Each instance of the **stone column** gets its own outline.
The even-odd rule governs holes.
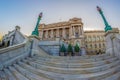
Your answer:
[[[74,35],[74,29],[72,25],[72,38]]]
[[[40,30],[39,32],[39,36],[42,40],[43,36],[43,30]]]
[[[73,32],[72,25],[69,30],[70,37],[74,36],[73,35]]]
[[[79,28],[78,33],[80,37],[80,35],[81,30],[80,32],[80,26],[78,26],[78,30]]]
[[[46,25],[42,25],[42,29],[40,30],[41,34],[40,32],[41,38],[41,39],[45,38],[44,27]]]
[[[80,35],[83,35],[83,31],[82,26],[79,27],[80,31]]]
[[[59,29],[56,30],[57,37],[61,37],[59,35]]]
[[[73,36],[75,36],[75,27],[73,25]]]
[[[81,32],[83,36],[83,26],[81,26]]]
[[[53,38],[53,29],[51,29],[51,38]]]
[[[46,38],[48,38],[48,30],[46,30]]]
[[[42,34],[43,32],[42,37],[42,41],[44,38],[44,36],[45,34],[43,30]]]
[[[62,28],[63,32],[62,30],[63,34],[62,35],[64,39],[65,37],[65,28]]]

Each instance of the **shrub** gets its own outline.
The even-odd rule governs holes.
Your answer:
[[[77,43],[74,47],[74,51],[77,52],[81,51],[80,50],[79,46],[78,45]]]
[[[66,52],[66,49],[63,43],[62,46],[60,48],[60,52]]]
[[[70,43],[68,46],[68,50],[66,51],[70,52],[73,52],[72,45]]]

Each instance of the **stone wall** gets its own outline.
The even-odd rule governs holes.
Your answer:
[[[40,48],[41,48],[45,51],[50,55],[58,56],[59,55],[60,43],[59,41],[40,41],[39,44]]]

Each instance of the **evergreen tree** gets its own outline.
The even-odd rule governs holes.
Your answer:
[[[70,43],[68,46],[68,50],[66,51],[70,52],[73,52],[72,45]]]
[[[66,49],[63,43],[62,46],[60,48],[60,52],[66,52]]]
[[[78,45],[77,43],[74,47],[74,51],[77,52],[81,51],[80,50],[79,46]]]

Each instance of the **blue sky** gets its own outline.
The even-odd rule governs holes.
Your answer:
[[[4,34],[8,32],[9,31],[13,30],[16,25],[19,25],[21,28],[21,32],[22,32],[27,35],[30,35],[32,31],[33,31],[37,21],[38,14],[41,12],[43,12],[43,16],[41,22],[42,23],[47,23],[45,24],[58,22],[62,21],[66,21],[74,17],[82,18],[82,22],[84,23],[84,29],[87,30],[103,30],[104,28],[104,24],[102,19],[99,13],[97,12],[96,7],[98,5],[101,7],[104,13],[107,20],[112,27],[119,27],[120,29],[120,24],[119,20],[120,16],[120,0],[0,0],[0,34]]]

